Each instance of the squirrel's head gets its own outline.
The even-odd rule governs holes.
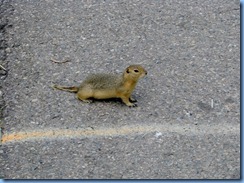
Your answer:
[[[138,80],[138,79],[143,77],[148,74],[147,73],[147,72],[142,66],[138,65],[129,65],[131,66],[127,67],[124,73],[124,76],[127,78],[133,78],[134,80]]]

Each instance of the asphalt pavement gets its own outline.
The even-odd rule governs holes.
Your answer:
[[[141,0],[119,1],[109,0],[99,1],[93,0],[89,1],[71,0],[49,1],[0,0],[0,7],[0,67],[0,105],[1,109],[0,122],[1,127],[0,166],[0,176],[6,179],[205,179],[240,179],[240,174],[240,1],[218,0],[176,0],[153,1]],[[74,94],[56,90],[50,86],[57,84],[70,86],[79,85],[84,78],[91,73],[122,73],[125,68],[132,64],[140,64],[146,68],[148,75],[140,80],[133,94],[138,106],[131,109],[118,100],[95,101],[89,104],[77,100]],[[64,63],[54,63],[51,59],[60,61],[70,60]]]

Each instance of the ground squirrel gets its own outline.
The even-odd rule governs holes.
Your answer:
[[[130,66],[126,68],[122,75],[108,74],[93,74],[89,76],[83,81],[79,87],[73,86],[74,87],[69,87],[54,85],[53,88],[67,91],[77,93],[77,98],[85,102],[91,102],[90,98],[98,99],[121,98],[124,103],[129,107],[133,107],[138,106],[135,104],[131,102],[136,102],[136,100],[131,97],[131,95],[139,79],[143,77],[147,74],[147,72],[142,66],[138,65],[130,65]]]

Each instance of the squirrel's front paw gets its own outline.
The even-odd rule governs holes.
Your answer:
[[[130,102],[137,102],[137,100],[131,97],[129,99]]]
[[[137,104],[133,103],[129,103],[131,104],[127,104],[127,106],[132,107],[137,107]]]

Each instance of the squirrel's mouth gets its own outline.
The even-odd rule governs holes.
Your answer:
[[[138,78],[141,78],[146,77],[144,76],[148,74],[146,73],[145,73]]]

